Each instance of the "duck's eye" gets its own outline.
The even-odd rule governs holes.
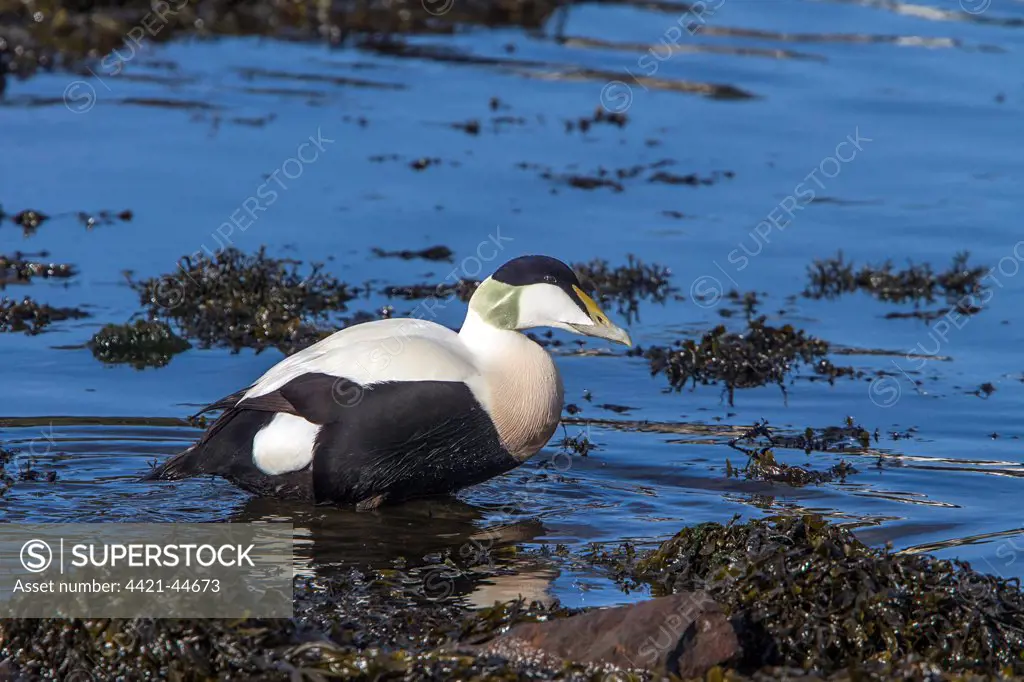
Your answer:
[[[552,275],[545,275],[543,278],[543,282],[551,284],[556,284],[557,282],[556,278]]]

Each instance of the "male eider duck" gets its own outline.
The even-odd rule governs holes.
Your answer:
[[[471,298],[463,327],[457,333],[439,324],[421,319],[386,319],[359,324],[340,331],[276,364],[253,384],[199,411],[225,410],[194,445],[153,470],[144,480],[173,480],[202,475],[221,476],[253,494],[322,503],[355,504],[360,511],[413,498],[451,493],[508,471],[537,453],[557,430],[563,405],[563,384],[550,354],[520,331],[537,327],[551,327],[631,345],[627,332],[614,325],[583,290],[573,270],[556,258],[528,255],[507,262],[481,284]]]

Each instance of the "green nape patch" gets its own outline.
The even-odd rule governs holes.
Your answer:
[[[174,333],[166,322],[139,320],[134,323],[120,325],[108,324],[95,334],[87,345],[98,360],[111,364],[130,364],[139,370],[148,367],[162,367],[168,364],[173,356],[191,348],[191,344]]]
[[[89,316],[84,310],[73,308],[53,307],[49,305],[39,303],[27,297],[20,301],[4,297],[0,301],[0,333],[7,332],[23,332],[30,335],[38,334],[52,323],[72,319],[80,319]]]
[[[236,351],[244,347],[260,350],[273,346],[288,354],[305,347],[333,332],[324,326],[329,323],[339,325],[347,321],[335,317],[354,296],[346,284],[322,272],[318,264],[304,269],[301,261],[271,258],[262,247],[256,254],[248,255],[234,248],[228,248],[211,257],[183,258],[177,270],[165,276],[129,282],[152,318],[175,321],[186,338],[196,341],[202,347],[227,347]]]
[[[652,374],[665,373],[671,387],[679,391],[688,384],[697,385],[725,384],[730,405],[734,404],[735,389],[777,384],[785,394],[784,379],[801,364],[811,366],[816,374],[827,377],[830,381],[841,376],[858,376],[853,367],[836,367],[827,357],[830,348],[829,344],[789,325],[773,327],[766,324],[763,316],[749,321],[747,329],[740,333],[730,332],[721,324],[703,336],[699,342],[692,340],[677,342],[675,347],[652,347],[644,351],[632,351],[649,359]]]
[[[971,314],[979,311],[972,298],[987,291],[983,283],[993,270],[983,266],[968,266],[969,254],[964,251],[955,255],[949,268],[944,271],[934,272],[930,265],[909,263],[904,270],[895,269],[890,260],[878,265],[864,265],[858,269],[839,252],[835,258],[816,260],[808,269],[809,282],[803,296],[814,299],[832,299],[848,293],[864,291],[881,301],[897,303],[912,302],[931,302],[942,299],[955,304],[960,314]]]
[[[656,550],[638,554],[632,549],[595,556],[597,562],[615,565],[619,581],[631,588],[647,583],[656,595],[705,589],[728,613],[740,636],[744,657],[734,666],[743,673],[769,666],[793,667],[826,675],[845,671],[857,679],[856,670],[923,662],[945,671],[997,675],[1004,672],[1024,675],[1024,598],[1018,582],[975,572],[968,564],[912,554],[900,554],[863,545],[853,534],[814,515],[753,520],[746,523],[704,524],[683,530]]]

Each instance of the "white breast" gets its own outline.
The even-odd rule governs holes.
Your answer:
[[[564,396],[563,383],[553,359],[543,348],[517,331],[499,330],[486,324],[471,310],[459,335],[472,352],[483,376],[489,412],[504,446],[521,462],[536,454],[549,440],[559,424]]]

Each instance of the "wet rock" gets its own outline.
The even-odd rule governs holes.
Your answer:
[[[28,209],[19,212],[11,217],[13,223],[22,227],[26,235],[33,233],[42,223],[49,219],[49,216],[39,211]]]
[[[800,364],[811,366],[815,372],[833,379],[845,375],[856,376],[852,368],[835,367],[826,357],[829,351],[829,344],[789,325],[776,328],[765,324],[765,317],[751,320],[743,333],[730,332],[721,324],[703,336],[699,342],[689,340],[678,342],[674,348],[653,347],[641,352],[650,362],[652,374],[664,373],[673,389],[680,390],[688,384],[697,385],[725,384],[729,403],[733,406],[735,389],[761,386],[774,383],[785,393],[784,380]]]
[[[898,303],[909,302],[932,302],[941,298],[957,305],[957,311],[964,315],[979,311],[973,304],[973,297],[987,291],[982,283],[990,271],[988,267],[968,265],[969,253],[958,253],[947,270],[935,273],[929,264],[910,264],[904,269],[897,271],[889,260],[880,265],[865,265],[856,270],[853,262],[847,262],[841,252],[834,258],[815,261],[808,269],[809,284],[803,295],[813,299],[829,299],[857,291],[863,291],[882,301]]]
[[[421,259],[433,261],[451,261],[454,253],[450,248],[442,245],[439,245],[416,251],[410,250],[401,250],[389,251],[376,247],[371,250],[375,256],[383,258],[399,258],[404,260]]]
[[[94,335],[87,345],[98,360],[111,364],[127,363],[140,370],[146,367],[162,367],[168,364],[173,356],[191,348],[191,344],[176,335],[165,322],[139,320],[134,323],[121,325],[108,324]]]
[[[602,609],[550,622],[520,624],[487,645],[486,650],[513,660],[539,657],[553,667],[567,661],[608,664],[624,668],[645,668],[683,678],[703,677],[708,670],[739,656],[739,647],[736,634],[720,607],[704,592],[682,593],[621,607]]]
[[[19,301],[4,297],[0,301],[0,333],[7,332],[22,332],[32,335],[37,334],[54,322],[88,317],[88,313],[78,308],[55,307],[39,303],[27,297]]]
[[[333,332],[322,324],[342,325],[353,321],[336,316],[354,296],[346,284],[322,272],[319,264],[303,268],[301,261],[278,259],[267,256],[264,247],[251,256],[230,247],[211,257],[202,255],[195,259],[188,257],[182,259],[177,270],[165,276],[129,282],[152,319],[174,320],[183,334],[203,347],[222,346],[236,351],[245,346],[259,350],[269,347],[276,347],[287,353],[303,348]]]
[[[64,279],[72,277],[77,273],[72,265],[32,260],[33,257],[45,257],[47,253],[37,254],[27,254],[20,252],[16,252],[11,256],[0,255],[0,289],[9,284],[19,284],[28,283],[35,278],[53,278]]]

